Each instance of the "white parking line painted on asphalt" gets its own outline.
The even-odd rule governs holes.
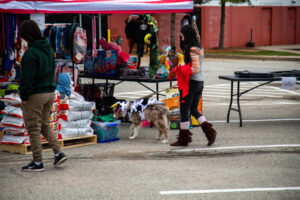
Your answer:
[[[243,118],[243,122],[264,122],[269,121],[267,122],[278,121],[300,121],[300,118],[285,118],[281,119],[263,119],[255,120],[257,119],[253,120],[244,120]],[[216,123],[225,123],[228,121],[224,120],[212,120],[209,122]],[[238,120],[230,120],[230,122],[237,123],[241,122]]]
[[[251,97],[266,97],[279,98],[283,98],[285,95],[276,96],[272,95],[256,94],[244,94],[244,96]],[[206,97],[204,96],[217,97],[221,97],[230,98],[229,94],[228,96],[213,95],[207,94],[204,93],[203,96]]]
[[[300,144],[278,144],[274,145],[265,145],[247,146],[237,146],[219,147],[210,147],[206,148],[190,149],[179,149],[171,150],[174,152],[194,152],[207,151],[224,150],[238,150],[249,149],[253,150],[258,149],[279,148],[291,148],[300,147]]]
[[[135,91],[133,92],[121,92],[115,93],[115,95],[126,94],[135,94],[148,93],[153,93],[150,91]]]
[[[300,190],[300,187],[272,187],[270,188],[246,188],[228,189],[221,189],[203,190],[186,190],[168,191],[160,191],[160,194],[163,195],[172,195],[189,194],[198,194],[217,193],[223,193],[242,192],[252,192],[277,191],[291,191]]]
[[[257,90],[254,90],[250,92],[251,94],[255,93],[264,94],[276,94],[287,95],[291,95],[291,94],[285,91],[280,90],[276,91],[272,90],[270,92],[270,89],[266,90],[261,90],[255,89]],[[209,93],[214,93],[218,92],[219,93],[230,94],[230,89],[224,89],[220,88],[218,89],[214,88],[210,88],[208,89],[204,89],[203,92],[206,93],[206,92]],[[292,93],[292,95],[300,95],[300,93],[294,92],[296,93]],[[233,91],[236,92],[236,91],[237,90]]]
[[[266,106],[283,105],[299,105],[300,103],[300,102],[275,102],[277,101],[269,102],[252,102],[252,103],[241,101],[240,104],[242,106]],[[222,103],[208,102],[204,102],[202,103],[206,106],[227,106],[230,104],[228,103]],[[236,106],[238,104],[234,103],[232,105]]]

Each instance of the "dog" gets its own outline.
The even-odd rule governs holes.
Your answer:
[[[132,123],[130,127],[130,135],[129,139],[135,139],[139,134],[140,130],[142,126],[142,121],[147,120],[151,125],[151,123],[160,131],[155,139],[160,140],[162,133],[165,139],[161,142],[165,144],[168,143],[168,132],[170,124],[168,117],[168,110],[165,103],[149,98],[138,100],[129,101],[131,102],[121,101],[116,103],[112,106],[114,113],[114,118],[118,119],[118,118],[127,116]]]

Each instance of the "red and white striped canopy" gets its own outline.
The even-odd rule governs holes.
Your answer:
[[[184,12],[191,12],[193,9],[193,0],[37,0],[0,0],[0,12],[17,13],[27,14],[36,13],[79,13],[102,14],[108,14],[131,13],[139,14],[150,13],[161,13]]]

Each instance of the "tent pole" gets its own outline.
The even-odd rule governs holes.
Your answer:
[[[82,27],[82,14],[79,14],[79,26]]]
[[[99,25],[98,23],[99,27],[99,39],[102,38],[102,23],[101,22],[102,18],[100,13],[98,16],[99,22],[98,20]],[[100,44],[99,43],[99,48],[101,51],[102,48]]]

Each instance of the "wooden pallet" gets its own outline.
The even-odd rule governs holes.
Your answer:
[[[61,139],[60,138],[59,142],[61,149],[73,148],[76,147],[84,146],[92,144],[97,144],[97,135],[93,135],[91,136],[85,136],[73,138]],[[30,144],[0,144],[0,151],[3,151],[13,153],[25,154],[29,154],[31,153]],[[52,150],[48,142],[44,143],[42,143],[43,151],[47,151]]]

